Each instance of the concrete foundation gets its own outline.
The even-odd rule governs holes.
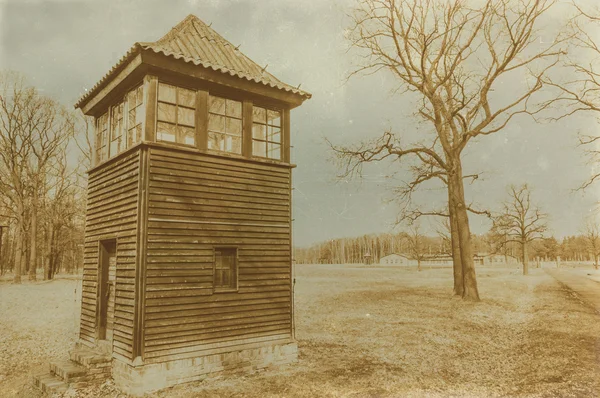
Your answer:
[[[124,392],[136,396],[140,396],[146,393],[155,391],[182,383],[203,380],[209,376],[227,372],[245,371],[250,372],[269,367],[292,363],[297,361],[297,342],[288,342],[221,353],[176,360],[160,363],[134,365],[124,363],[118,360],[113,360],[112,375],[116,385]]]

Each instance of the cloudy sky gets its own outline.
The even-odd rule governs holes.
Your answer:
[[[45,0],[0,0],[0,68],[20,71],[45,94],[71,106],[113,66],[136,41],[155,41],[189,14],[193,13],[234,44],[241,45],[240,50],[282,80],[312,93],[314,97],[292,112],[293,161],[298,165],[294,172],[294,240],[299,247],[330,238],[391,231],[398,209],[398,205],[390,201],[392,188],[409,176],[396,164],[367,167],[363,178],[339,181],[336,176],[338,172],[324,138],[339,144],[355,142],[378,135],[388,127],[399,133],[413,134],[418,126],[413,122],[410,98],[392,93],[397,84],[392,77],[383,73],[367,77],[346,78],[356,64],[344,36],[354,0],[256,0],[252,1],[196,0],[109,0]],[[507,184],[529,183],[534,189],[534,198],[550,216],[553,233],[559,237],[578,233],[598,198],[597,187],[586,192],[573,192],[590,174],[590,166],[586,164],[581,150],[576,147],[578,132],[597,133],[596,120],[588,115],[566,121],[552,124],[537,124],[521,118],[499,134],[473,143],[466,153],[465,173],[484,172],[483,179],[466,188],[468,199],[483,208],[497,209],[505,196]],[[445,193],[432,187],[418,197],[428,205],[443,204]],[[472,230],[476,233],[485,233],[490,224],[483,218],[471,216]],[[560,12],[552,16],[560,19]]]

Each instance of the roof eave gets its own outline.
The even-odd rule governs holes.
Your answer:
[[[221,84],[223,80],[229,80],[233,78],[242,82],[240,86],[264,88],[273,93],[278,91],[284,93],[281,97],[286,98],[292,109],[299,106],[306,100],[311,98],[312,94],[285,84],[278,86],[259,81],[249,76],[245,76],[237,72],[209,65],[175,54],[169,54],[162,51],[158,51],[148,46],[148,43],[135,43],[131,48],[108,73],[75,103],[75,109],[79,108],[87,115],[99,100],[98,95],[105,91],[104,97],[132,72],[143,63],[155,64],[160,63],[159,67],[166,67],[165,63],[155,62],[161,58],[173,61],[187,65],[189,70],[197,72],[195,77],[204,78],[209,77],[201,75],[212,75],[213,79],[209,79]],[[260,89],[250,91],[265,91]],[[219,79],[220,74],[223,78]]]

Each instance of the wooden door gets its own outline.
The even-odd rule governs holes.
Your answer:
[[[100,253],[98,278],[98,340],[107,340],[112,341],[113,336],[115,293],[116,267],[116,240],[109,240],[100,242]]]

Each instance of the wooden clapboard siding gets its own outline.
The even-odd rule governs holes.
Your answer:
[[[97,336],[96,316],[99,249],[99,242],[108,239],[117,239],[116,268],[109,268],[109,277],[114,283],[108,310],[108,323],[112,333],[113,349],[116,354],[132,360],[133,330],[133,320],[135,296],[135,280],[137,237],[137,215],[139,191],[140,147],[135,147],[92,170],[89,176],[86,221],[80,338],[93,344]]]
[[[144,359],[149,362],[158,362],[180,357],[188,357],[214,344],[239,341],[268,341],[291,336],[291,282],[290,167],[189,151],[153,144],[150,148],[149,163],[144,322]],[[213,292],[213,247],[228,245],[237,247],[239,260],[238,287],[237,292],[217,293]]]

